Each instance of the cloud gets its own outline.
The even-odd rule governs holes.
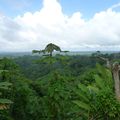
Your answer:
[[[120,3],[116,3],[118,4],[115,4],[109,8],[109,10],[113,10],[120,7]]]
[[[0,45],[1,51],[30,51],[33,49],[42,49],[50,42],[54,43],[60,46],[61,46],[62,49],[67,50],[78,50],[76,51],[83,50],[120,50],[120,21],[119,23],[120,17],[120,12],[116,12],[113,8],[119,7],[119,3],[104,11],[95,14],[92,18],[87,21],[83,18],[82,13],[78,12],[72,14],[74,15],[70,16],[69,16],[63,13],[62,8],[62,7],[58,1],[59,0],[43,0],[43,6],[40,10],[33,13],[29,12],[27,12],[22,16],[18,16],[13,19],[7,17],[2,15],[0,15]]]

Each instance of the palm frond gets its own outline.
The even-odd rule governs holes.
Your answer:
[[[87,111],[90,111],[90,107],[89,104],[87,104],[81,101],[75,100],[77,101],[73,101],[73,103],[74,103],[80,107],[81,108]]]
[[[40,50],[32,50],[32,54],[36,53],[40,53]]]

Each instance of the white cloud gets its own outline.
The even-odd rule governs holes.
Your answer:
[[[43,3],[43,7],[41,10],[34,13],[27,12],[22,16],[17,16],[16,18],[12,19],[2,15],[0,15],[0,47],[1,51],[23,51],[27,50],[30,51],[33,49],[43,49],[48,42],[52,42],[58,45],[63,49],[70,50],[120,50],[120,21],[119,23],[120,17],[120,12],[116,12],[114,9],[120,6],[120,4],[117,4],[106,10],[95,14],[94,17],[87,21],[86,21],[82,18],[82,14],[79,12],[74,13],[73,15],[69,17],[62,12],[62,8],[58,1],[56,0],[44,0]]]

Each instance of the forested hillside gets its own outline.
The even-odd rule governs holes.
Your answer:
[[[115,90],[115,83],[113,73],[111,69],[106,66],[106,61],[102,59],[109,59],[110,62],[113,63],[117,62],[119,65],[120,53],[107,54],[103,54],[99,51],[90,55],[92,56],[82,55],[71,56],[65,55],[60,55],[58,54],[54,56],[50,55],[51,56],[36,56],[38,55],[30,56],[24,56],[13,58],[1,58],[0,61],[0,120],[120,120],[120,100],[117,98]]]

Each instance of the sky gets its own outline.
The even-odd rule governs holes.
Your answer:
[[[49,43],[53,43],[61,47],[62,50],[79,51],[98,51],[96,50],[105,51],[120,51],[120,0],[64,0],[0,0],[0,52],[12,52],[27,51],[31,51],[34,49],[43,49]]]

